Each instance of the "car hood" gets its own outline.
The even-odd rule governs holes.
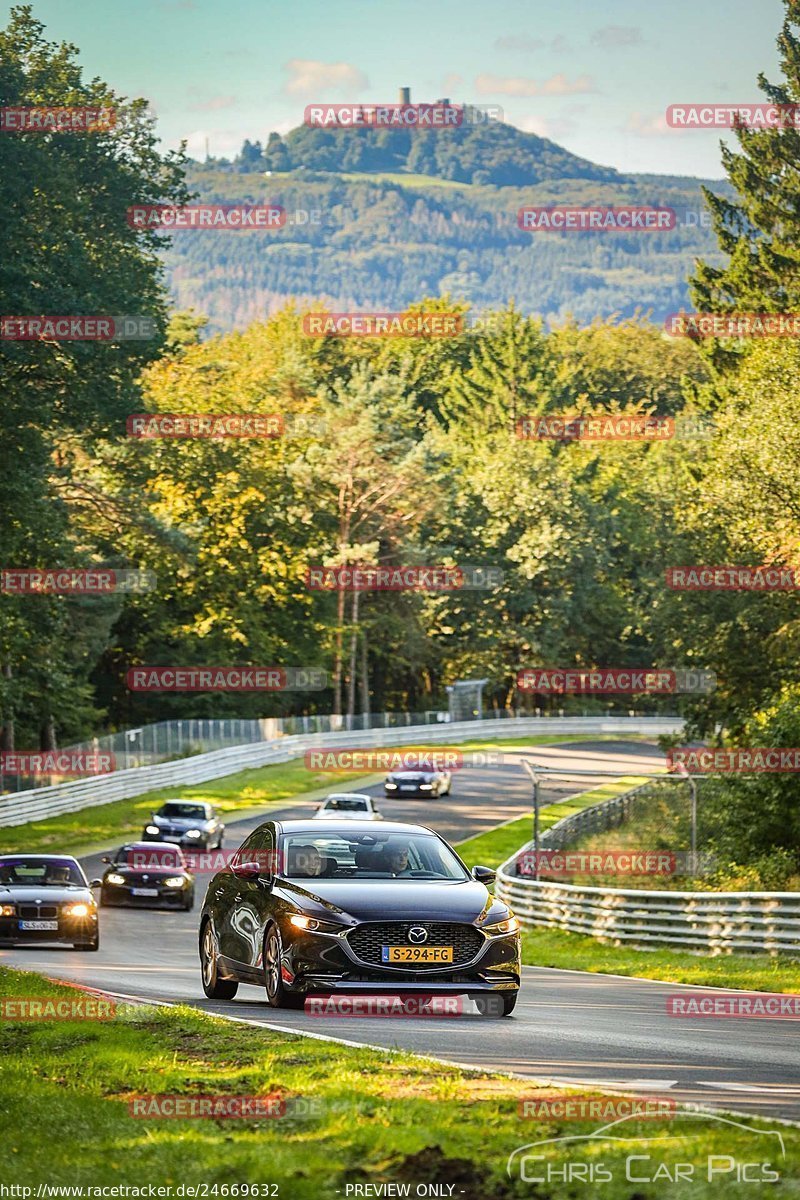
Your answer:
[[[157,815],[151,823],[158,825],[167,825],[185,829],[194,828],[202,828],[210,823],[210,818],[199,818],[173,817]]]
[[[91,891],[88,887],[30,886],[22,885],[18,886],[13,885],[0,885],[0,903],[22,903],[27,904],[34,903],[38,900],[45,904],[52,904],[92,902],[93,898]]]
[[[361,882],[322,880],[299,883],[280,880],[275,889],[307,913],[324,919],[326,913],[332,917],[349,916],[358,921],[413,920],[442,920],[472,922],[485,916],[494,901],[485,886],[477,881],[443,882],[401,880],[395,881],[365,881]]]

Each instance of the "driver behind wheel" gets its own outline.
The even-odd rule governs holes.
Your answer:
[[[290,846],[287,857],[289,875],[295,877],[317,877],[321,875],[323,870],[323,861],[316,847],[312,845]]]

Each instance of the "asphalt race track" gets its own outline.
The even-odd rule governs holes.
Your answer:
[[[100,951],[94,954],[43,947],[0,952],[0,963],[37,971],[116,994],[149,1000],[190,1002],[200,1008],[267,1026],[390,1048],[400,1047],[475,1067],[497,1069],[535,1078],[655,1095],[800,1122],[800,1049],[796,1022],[789,1019],[680,1019],[666,1015],[666,996],[687,991],[678,985],[526,966],[520,999],[512,1019],[490,1020],[474,1016],[415,1019],[318,1017],[269,1009],[259,988],[242,985],[234,1002],[212,1002],[202,995],[197,951],[197,922],[207,880],[200,875],[194,913],[102,909]],[[380,784],[366,789],[378,797],[385,817],[430,825],[451,841],[461,840],[530,811],[531,783],[519,763],[523,754],[548,765],[590,770],[649,771],[661,766],[657,749],[642,743],[585,742],[505,751],[503,765],[465,769],[454,775],[452,795],[438,800],[385,800]],[[260,820],[229,821],[225,846],[234,848]],[[601,781],[585,778],[544,791],[549,802]],[[304,816],[313,810],[312,803],[269,809],[269,816]],[[82,860],[90,879],[100,874],[99,855]]]

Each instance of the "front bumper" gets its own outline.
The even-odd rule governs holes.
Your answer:
[[[98,918],[96,911],[84,917],[67,917],[60,914],[57,918],[58,928],[54,930],[38,930],[22,929],[19,917],[0,918],[0,944],[15,945],[57,943],[61,944],[88,943],[95,941],[98,936]]]
[[[384,785],[384,789],[386,797],[402,798],[430,798],[436,796],[441,785],[435,785],[431,787],[423,789],[418,785],[400,785],[396,788],[390,789]]]
[[[462,964],[451,964],[414,970],[407,966],[382,966],[362,960],[355,954],[346,938],[302,931],[290,926],[282,928],[284,983],[289,991],[306,994],[317,992],[343,991],[396,993],[402,991],[437,995],[470,992],[515,991],[520,987],[521,959],[519,934],[511,934],[488,938],[472,961]]]
[[[186,902],[187,898],[191,891],[190,887],[175,888],[159,887],[157,895],[153,896],[134,895],[132,888],[137,887],[142,887],[147,885],[113,885],[102,889],[101,898],[104,905],[111,907],[137,907],[144,908],[157,907],[182,908]]]
[[[207,850],[212,839],[212,835],[204,834],[198,838],[188,838],[184,835],[172,834],[166,835],[162,834],[158,835],[143,833],[140,841],[151,842],[177,846],[187,849]]]

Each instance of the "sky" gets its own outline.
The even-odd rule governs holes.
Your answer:
[[[718,131],[667,129],[663,114],[670,103],[745,102],[762,99],[755,80],[760,71],[779,79],[776,39],[784,11],[780,0],[718,0],[706,6],[693,0],[606,0],[562,0],[550,5],[537,0],[409,0],[394,5],[387,0],[290,0],[49,0],[32,0],[35,15],[46,25],[49,39],[77,44],[86,77],[101,76],[123,95],[147,97],[155,108],[164,145],[174,148],[184,138],[193,157],[204,157],[207,138],[212,156],[232,156],[245,138],[265,141],[270,130],[285,132],[302,122],[304,106],[314,101],[395,101],[400,86],[411,86],[413,100],[429,101],[441,98],[502,106],[506,122],[554,140],[575,154],[622,171],[722,177]]]

